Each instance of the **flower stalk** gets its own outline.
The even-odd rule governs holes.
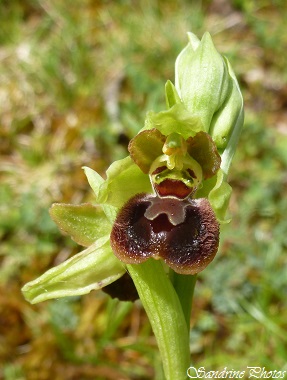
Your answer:
[[[197,275],[183,275],[173,272],[172,283],[180,301],[183,313],[186,321],[187,327],[189,333],[190,327],[190,320],[192,309],[192,305],[195,286],[196,285]]]
[[[159,261],[150,259],[140,265],[128,265],[128,270],[134,282],[150,322],[158,344],[164,370],[165,376],[167,380],[184,380],[190,363],[189,344],[189,335],[186,320],[185,320],[180,301],[176,292],[164,270],[162,263]]]

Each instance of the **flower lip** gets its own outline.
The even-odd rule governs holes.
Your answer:
[[[182,274],[195,274],[203,270],[213,259],[218,249],[219,237],[219,225],[209,203],[205,198],[181,200],[170,197],[161,198],[153,195],[139,194],[129,200],[123,207],[118,214],[111,233],[111,245],[115,255],[122,261],[129,264],[145,262],[148,258],[162,259],[176,272]]]

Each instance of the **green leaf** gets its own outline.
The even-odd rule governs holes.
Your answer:
[[[107,220],[106,216],[100,207],[97,207],[87,203],[79,205],[64,204],[54,203],[50,209],[50,215],[61,231],[66,233],[71,236],[73,240],[79,244],[87,247],[96,241],[96,240],[105,235],[111,230],[111,223]]]
[[[139,133],[130,141],[129,146],[129,151],[132,159],[140,168],[144,173],[148,174],[151,165],[156,158],[163,154],[162,150],[166,137],[160,133],[158,129],[152,129],[150,130],[145,130]]]
[[[116,258],[111,249],[109,241],[109,236],[105,236],[97,241],[88,248],[72,257],[61,264],[49,270],[38,278],[26,284],[22,289],[25,298],[31,303],[38,303],[49,299],[87,294],[92,290],[99,289],[111,283],[120,277],[125,273],[125,269],[122,263]]]
[[[109,168],[106,173],[107,175],[107,180],[102,184],[100,188],[98,201],[101,203],[106,203],[115,207],[120,208],[134,195],[145,192],[147,193],[151,193],[152,189],[148,175],[144,174],[141,170],[132,160],[129,156],[121,160],[115,161]]]

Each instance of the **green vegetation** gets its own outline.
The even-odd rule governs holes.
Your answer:
[[[201,37],[206,29],[210,32],[219,51],[226,54],[240,82],[245,101],[245,125],[229,177],[233,190],[230,211],[232,222],[221,228],[221,246],[215,261],[198,277],[192,315],[192,331],[190,339],[193,365],[211,370],[227,368],[238,370],[255,365],[274,370],[287,369],[286,327],[287,257],[286,181],[287,165],[287,106],[286,36],[287,8],[284,1],[166,1],[110,1],[18,0],[8,1],[0,0],[0,148],[1,152],[0,225],[1,246],[0,251],[0,379],[7,380],[137,379],[162,379],[158,350],[148,321],[140,304],[119,303],[99,291],[80,298],[68,298],[32,306],[25,302],[20,292],[22,285],[80,250],[75,243],[60,234],[48,215],[48,209],[53,202],[79,203],[94,200],[81,167],[85,165],[103,173],[111,162],[126,155],[126,143],[142,126],[147,110],[159,111],[164,108],[163,89],[166,79],[174,79],[174,60],[186,42],[185,32],[192,31]]]

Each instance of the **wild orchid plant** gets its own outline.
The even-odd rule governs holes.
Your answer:
[[[86,294],[95,289],[103,289],[121,299],[135,299],[138,295],[147,313],[158,343],[166,379],[173,380],[187,379],[190,362],[189,339],[189,320],[194,287],[197,273],[203,270],[213,259],[218,250],[219,238],[219,224],[226,222],[225,215],[232,189],[227,182],[227,176],[243,123],[243,99],[235,76],[228,60],[217,52],[209,34],[205,33],[201,41],[193,33],[188,33],[189,42],[177,58],[175,68],[175,84],[168,81],[165,87],[167,110],[148,113],[142,130],[129,142],[129,156],[111,164],[107,171],[105,181],[98,173],[87,167],[83,168],[96,197],[96,204],[54,204],[50,210],[51,216],[61,230],[67,233],[79,244],[87,248],[24,286],[22,290],[27,300],[34,303],[54,298]],[[134,292],[129,286],[130,278],[135,286]]]

